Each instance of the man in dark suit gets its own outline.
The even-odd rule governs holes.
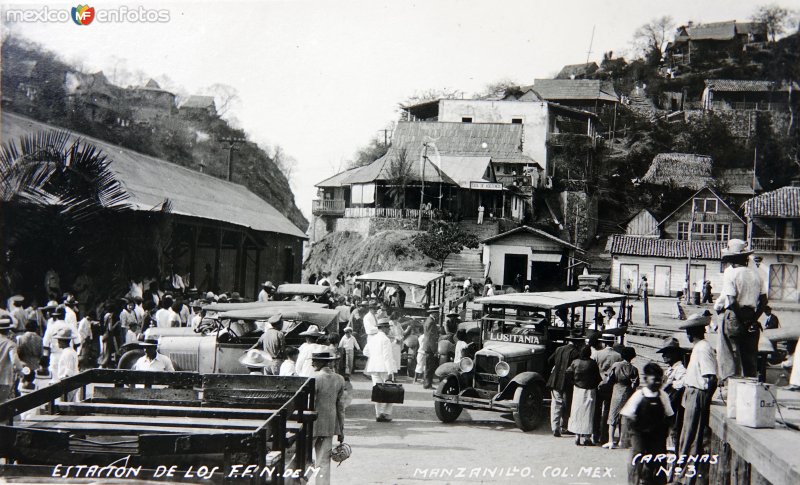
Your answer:
[[[579,357],[579,353],[575,345],[571,340],[567,340],[567,343],[557,348],[553,354],[548,358],[548,364],[553,368],[547,382],[547,386],[551,392],[551,404],[550,408],[551,426],[554,436],[560,437],[562,433],[568,433],[567,428],[570,413],[572,384],[566,380],[566,370],[573,361]]]
[[[337,436],[340,443],[344,441],[345,397],[345,382],[342,376],[335,373],[329,364],[338,358],[331,352],[312,353],[312,365],[315,371],[313,375],[315,382],[315,409],[318,415],[313,428],[315,464],[320,470],[316,477],[315,483],[319,485],[330,485],[330,476],[331,452],[333,446],[333,436]]]

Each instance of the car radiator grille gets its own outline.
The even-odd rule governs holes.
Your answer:
[[[171,360],[176,371],[197,371],[199,367],[198,356],[195,352],[170,352],[168,355]]]
[[[484,373],[495,374],[495,367],[498,362],[498,358],[493,356],[477,355],[475,361],[476,372],[480,373]]]

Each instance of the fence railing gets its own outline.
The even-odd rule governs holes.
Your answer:
[[[344,210],[344,217],[348,218],[369,217],[395,218],[402,219],[418,219],[421,211],[417,209],[380,208],[365,208],[351,207]],[[432,209],[428,210],[422,210],[422,219],[442,219],[444,216],[444,212],[437,209]]]
[[[721,110],[730,109],[737,110],[760,111],[788,111],[788,104],[781,102],[737,102],[713,101],[710,106],[714,109],[723,109]]]
[[[342,199],[319,199],[313,200],[312,207],[312,213],[315,215],[344,215],[345,211],[345,201]]]
[[[753,238],[751,244],[754,251],[787,251],[800,252],[800,239],[770,238]]]

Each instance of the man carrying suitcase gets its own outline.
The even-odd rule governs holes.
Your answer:
[[[393,353],[392,344],[388,336],[390,329],[390,320],[384,317],[377,320],[378,333],[369,338],[363,352],[368,358],[364,373],[370,376],[374,385],[381,384],[393,379],[398,370],[395,361]],[[375,402],[376,422],[390,422],[393,404],[385,402]]]

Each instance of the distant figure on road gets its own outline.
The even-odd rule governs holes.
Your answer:
[[[703,285],[702,296],[702,303],[713,303],[712,286],[710,280],[706,280]]]

